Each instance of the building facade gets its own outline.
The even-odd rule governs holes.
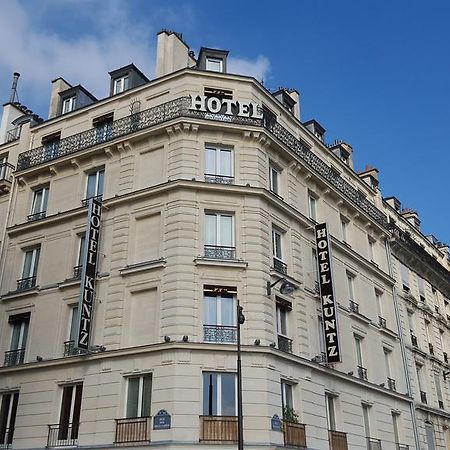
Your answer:
[[[178,33],[163,31],[158,34],[156,78],[150,80],[132,64],[111,72],[110,95],[99,101],[82,86],[73,86],[61,78],[53,80],[48,120],[42,120],[14,101],[5,105],[0,132],[0,225],[2,229],[0,265],[0,350],[6,356],[0,371],[0,447],[21,449],[68,446],[91,448],[142,447],[194,449],[216,445],[234,449],[237,438],[236,309],[238,300],[247,318],[241,328],[242,352],[244,437],[246,449],[293,447],[313,449],[448,449],[450,420],[449,311],[450,284],[448,250],[424,237],[409,215],[380,194],[376,168],[358,174],[353,170],[352,147],[341,140],[326,146],[323,127],[316,121],[300,122],[300,94],[288,88],[271,93],[253,77],[227,73],[227,51],[202,47],[197,58]],[[320,254],[316,251],[315,224],[327,223],[332,251],[334,291],[337,302],[341,363],[327,364],[319,280]],[[88,351],[78,348],[78,331],[86,325],[80,306],[80,285],[86,286],[84,265],[92,245],[86,235],[89,208],[93,198],[103,202]]]

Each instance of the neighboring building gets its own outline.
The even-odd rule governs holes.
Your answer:
[[[81,86],[73,87],[61,78],[53,81],[48,120],[29,119],[13,142],[5,136],[24,112],[16,105],[6,104],[0,136],[0,157],[14,166],[0,184],[0,219],[5,223],[0,262],[0,350],[6,355],[0,373],[0,448],[36,448],[70,446],[90,448],[139,447],[146,443],[156,448],[181,449],[207,448],[212,443],[233,449],[237,438],[236,365],[236,306],[238,298],[246,317],[242,330],[244,436],[246,449],[294,446],[312,449],[445,449],[450,423],[450,378],[443,351],[448,352],[449,314],[443,295],[449,296],[449,256],[415,231],[408,237],[424,244],[423,255],[412,262],[402,237],[411,227],[406,217],[381,198],[376,168],[358,174],[353,170],[352,147],[341,140],[325,146],[325,129],[315,120],[301,123],[298,91],[283,88],[273,94],[252,77],[226,73],[228,52],[202,47],[197,60],[178,33],[163,31],[158,34],[156,79],[149,80],[133,64],[111,72],[110,96],[99,101]],[[342,363],[326,365],[314,225],[326,221],[330,233]],[[77,348],[80,284],[86,254],[87,202],[92,197],[103,201],[90,350],[84,353]],[[410,346],[406,321],[408,308],[418,315],[420,309],[434,328],[435,360]],[[399,284],[399,261],[422,275],[429,300],[435,287],[436,299],[431,312],[414,304]],[[419,400],[413,362],[421,362],[428,393],[428,406]],[[433,384],[432,367],[442,382],[439,389]],[[297,289],[292,292],[280,288],[285,281]],[[275,417],[284,418],[284,433]],[[395,229],[387,217],[397,220]]]

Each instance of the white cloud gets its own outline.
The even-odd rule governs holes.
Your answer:
[[[251,76],[255,78],[259,81],[266,80],[271,68],[270,65],[270,61],[264,56],[260,55],[254,60],[243,58],[237,58],[230,56],[227,63],[227,68],[228,72],[233,73]]]

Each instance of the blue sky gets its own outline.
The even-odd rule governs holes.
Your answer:
[[[426,4],[418,1],[324,1],[234,1],[221,2],[202,0],[182,1],[54,0],[28,1],[0,0],[0,100],[8,101],[12,71],[20,71],[19,93],[21,102],[45,118],[47,114],[51,80],[61,75],[74,85],[80,83],[100,98],[106,94],[109,86],[107,72],[132,61],[149,76],[153,77],[156,34],[163,27],[183,33],[185,40],[197,54],[200,45],[229,49],[233,71],[254,75],[269,88],[283,86],[296,88],[301,94],[302,121],[315,118],[327,129],[326,140],[342,139],[353,145],[356,170],[368,164],[380,170],[380,186],[384,196],[396,195],[404,206],[419,211],[424,234],[432,233],[442,241],[450,242],[450,179],[448,175],[450,160],[450,141],[444,138],[450,122],[450,2],[438,0]]]

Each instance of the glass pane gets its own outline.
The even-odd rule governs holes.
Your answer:
[[[151,375],[148,375],[143,377],[143,389],[142,396],[143,394],[142,402],[141,417],[149,417],[151,412],[151,395],[152,383],[152,379]]]
[[[216,296],[210,295],[205,295],[204,300],[204,309],[205,307],[204,316],[204,323],[207,325],[213,325],[217,324],[217,301]]]
[[[88,198],[92,197],[96,195],[96,173],[93,173],[88,175],[88,180],[87,189],[86,198]]]
[[[100,196],[103,195],[104,179],[104,170],[102,170],[98,172],[98,181],[96,195]]]
[[[23,324],[22,338],[21,341],[19,343],[19,348],[25,348],[26,346],[28,333],[29,325],[29,320],[25,320],[22,322]]]
[[[281,242],[281,235],[277,232],[274,231],[273,234],[273,242],[274,250],[273,248],[274,254],[274,256],[279,259],[282,259]]]
[[[229,246],[229,247],[233,246],[232,231],[232,223],[233,221],[231,216],[222,216],[224,215],[220,216],[221,221],[220,224],[220,241],[219,245],[225,246]]]
[[[70,334],[69,339],[74,341],[77,339],[79,319],[78,311],[78,307],[76,306],[72,308],[72,312],[71,323]]]
[[[220,153],[220,161],[219,174],[221,175],[228,176],[232,176],[232,167],[231,154],[232,154],[230,150],[221,150]]]
[[[205,217],[205,244],[208,245],[217,245],[217,235],[216,224],[217,216],[213,214],[206,214]]]
[[[280,326],[280,330],[278,331],[282,334],[287,336],[287,313],[285,309],[283,308],[279,308]]]
[[[213,415],[217,415],[217,374],[211,373],[203,373],[203,414],[208,416]]]
[[[35,191],[34,195],[34,199],[32,211],[32,214],[37,214],[35,213],[41,212],[41,206],[43,191],[41,190],[37,190],[39,191]]]
[[[25,255],[24,265],[23,267],[22,278],[27,278],[31,276],[31,267],[33,255],[33,251],[27,251]]]
[[[236,416],[236,401],[235,397],[236,393],[235,378],[236,378],[234,374],[221,374],[221,399],[222,407],[221,416]]]
[[[34,263],[31,276],[36,276],[37,274],[38,267],[40,255],[40,248],[38,248],[34,250],[35,256]]]
[[[44,188],[42,192],[43,192],[43,197],[42,202],[41,211],[45,211],[47,210],[48,198],[49,190],[48,188]]]
[[[128,77],[124,77],[123,80],[123,90],[127,90],[129,85],[128,80],[129,80]]]
[[[139,378],[130,378],[128,381],[127,407],[126,413],[126,417],[130,418],[138,416],[138,406],[139,384]]]
[[[85,236],[81,236],[80,239],[79,250],[78,265],[82,265],[84,261],[86,253],[85,243],[86,241]]]
[[[235,322],[236,312],[234,304],[235,304],[234,300],[233,295],[229,294],[222,294],[221,299],[221,325],[230,326],[234,326]]]
[[[208,148],[206,149],[205,158],[205,173],[210,174],[216,174],[216,151],[217,150]]]
[[[10,350],[17,350],[19,347],[19,342],[21,330],[21,327],[22,323],[20,322],[15,322],[13,326],[13,330],[12,334]]]
[[[328,425],[330,430],[336,430],[335,414],[334,407],[334,400],[331,396],[327,395],[327,411]]]
[[[285,396],[284,401],[284,405],[289,408],[293,408],[293,400],[292,389],[292,385],[285,383],[284,386],[284,392]]]

